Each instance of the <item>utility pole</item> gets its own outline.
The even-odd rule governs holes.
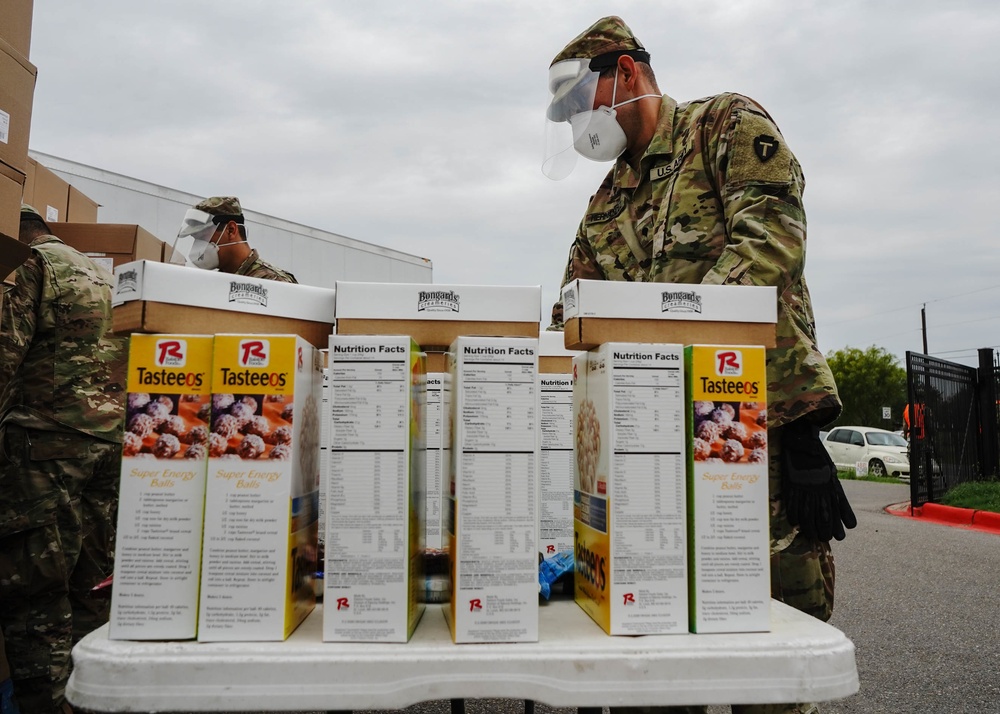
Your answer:
[[[926,322],[926,303],[924,303],[921,309],[922,336],[923,340],[923,354],[927,355],[928,353],[927,333]]]

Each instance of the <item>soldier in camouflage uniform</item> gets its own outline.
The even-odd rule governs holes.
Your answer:
[[[828,532],[817,538],[815,529],[790,525],[782,497],[782,437],[795,433],[794,444],[802,443],[802,430],[813,456],[822,447],[815,433],[839,414],[841,406],[834,379],[817,345],[811,304],[804,276],[806,220],[802,204],[804,180],[801,168],[768,113],[749,97],[727,93],[681,104],[659,91],[645,50],[621,19],[607,16],[582,33],[555,57],[550,68],[549,149],[543,169],[551,178],[561,178],[571,169],[573,150],[594,160],[617,160],[589,204],[570,251],[562,285],[574,279],[645,281],[778,287],[777,346],[767,352],[768,406],[773,597],[825,621],[833,608],[834,566]],[[739,712],[813,712],[813,705],[732,706]],[[649,711],[705,711],[701,708],[612,708],[614,712]],[[552,328],[562,327],[562,304],[554,305]],[[832,531],[842,539],[843,530],[838,519]],[[834,470],[822,472],[830,479],[839,487]],[[559,126],[566,130],[559,144]],[[843,520],[851,528],[852,514]]]
[[[20,241],[30,244],[32,255],[16,272],[16,284],[5,296],[0,327],[0,623],[14,683],[14,694],[23,712],[41,713],[67,711],[63,692],[71,667],[70,648],[84,635],[108,620],[108,600],[89,597],[90,589],[111,574],[120,469],[126,353],[123,339],[111,334],[111,274],[51,234],[41,215],[24,205],[21,215]]]
[[[235,197],[211,197],[200,202],[187,212],[177,238],[194,237],[188,257],[196,266],[211,270],[218,269],[222,272],[289,283],[297,282],[292,274],[277,268],[260,259],[258,251],[249,247],[240,201]]]

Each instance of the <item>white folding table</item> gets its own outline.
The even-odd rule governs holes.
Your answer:
[[[758,703],[831,700],[855,694],[859,687],[853,644],[841,631],[778,602],[771,602],[771,633],[609,637],[571,599],[543,603],[538,643],[454,645],[440,605],[429,605],[414,635],[407,644],[322,643],[322,605],[284,642],[219,643],[110,641],[107,625],[88,635],[73,649],[74,669],[67,687],[67,698],[76,707],[99,712],[302,711],[392,709],[440,699],[507,698],[542,702],[552,706],[586,708],[615,705]]]

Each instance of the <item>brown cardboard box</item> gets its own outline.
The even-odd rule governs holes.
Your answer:
[[[588,350],[608,342],[635,342],[677,344],[758,345],[770,348],[776,347],[775,323],[765,323],[677,320],[631,319],[583,317],[566,320],[564,331],[564,344],[567,349]]]
[[[26,164],[26,177],[23,197],[23,201],[33,207],[50,223],[66,220],[70,186],[67,182],[46,167],[29,157]]]
[[[33,98],[37,69],[6,42],[0,38],[0,161],[23,173],[26,171]],[[1,23],[6,24],[6,16]]]
[[[110,259],[112,264],[109,270],[123,263],[144,259],[161,262],[165,244],[153,235],[139,226],[126,224],[75,223],[49,224],[54,234],[66,243],[92,258]],[[170,330],[177,333],[185,330]]]
[[[30,47],[33,6],[32,0],[0,0],[0,39],[8,43],[13,50],[17,52],[26,59],[30,57]]]
[[[245,334],[297,334],[315,346],[325,348],[333,331],[333,323],[317,322],[284,317],[233,312],[209,308],[144,301],[130,301],[113,308],[113,330],[118,333],[180,333],[213,335],[221,332]]]
[[[65,221],[69,222],[80,223],[97,223],[98,211],[99,206],[97,202],[92,200],[78,189],[70,185],[68,195],[68,203]]]
[[[161,258],[161,262],[179,265],[186,265],[186,256],[182,253],[176,250],[174,250],[172,241],[164,241]]]
[[[538,370],[540,374],[566,374],[572,372],[572,357],[566,356],[551,356],[539,355],[539,368]]]
[[[19,232],[20,210],[23,183],[26,178],[23,174],[4,164],[0,164],[0,233],[10,237],[16,240]]]
[[[444,372],[448,371],[447,362],[447,352],[435,351],[429,351],[425,353],[426,355],[426,372]]]
[[[471,321],[363,319],[337,318],[337,334],[358,335],[409,335],[422,347],[445,352],[454,340],[460,336],[538,337],[539,329],[539,322],[489,322]]]

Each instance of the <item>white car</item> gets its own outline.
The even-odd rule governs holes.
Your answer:
[[[840,426],[832,429],[823,441],[827,450],[838,469],[856,469],[858,464],[867,464],[869,474],[873,476],[893,476],[908,480],[910,473],[907,441],[900,435],[884,429],[856,426]]]

